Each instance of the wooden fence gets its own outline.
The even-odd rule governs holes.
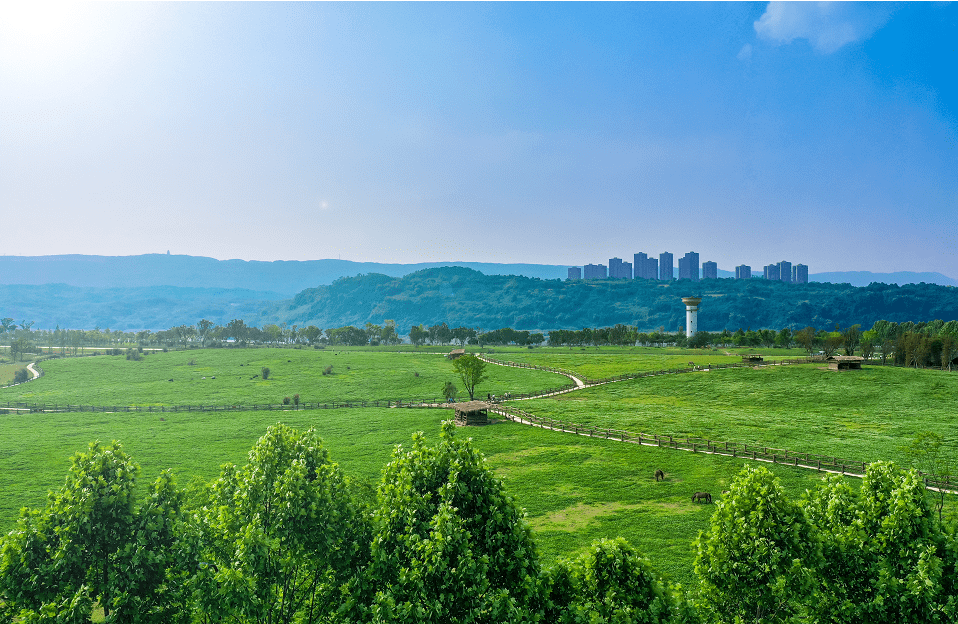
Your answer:
[[[804,364],[822,361],[814,358],[796,358],[777,360],[760,364],[737,362],[721,364],[706,364],[687,367],[628,373],[597,379],[590,378],[562,369],[525,363],[502,361],[484,355],[483,359],[495,364],[505,366],[541,370],[577,378],[587,385],[596,385],[632,379],[662,375],[686,373],[704,370],[712,370],[736,368],[753,368],[757,366],[770,366],[784,364]]]
[[[762,445],[752,445],[688,436],[677,436],[643,433],[635,433],[622,430],[565,422],[550,418],[537,416],[511,406],[496,406],[494,412],[512,421],[557,431],[642,445],[735,457],[821,471],[828,471],[856,477],[864,476],[868,462],[834,456],[794,451]],[[927,487],[955,492],[956,479],[950,476],[938,481],[919,471]]]

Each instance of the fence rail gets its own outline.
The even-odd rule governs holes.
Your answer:
[[[834,456],[794,451],[762,445],[752,445],[734,442],[711,440],[706,438],[629,432],[624,430],[572,423],[535,415],[511,406],[496,406],[494,411],[507,419],[529,425],[577,435],[614,440],[642,445],[743,458],[821,471],[839,472],[844,475],[859,477],[864,476],[868,462]],[[952,476],[939,480],[919,471],[925,482],[926,487],[941,489],[954,492],[958,482]]]
[[[706,370],[712,370],[736,368],[753,368],[757,366],[769,366],[787,364],[804,364],[822,361],[813,357],[799,358],[788,358],[760,364],[741,362],[736,362],[720,364],[706,364],[687,367],[628,373],[597,379],[592,378],[562,369],[519,362],[503,361],[483,355],[484,359],[495,364],[505,366],[540,370],[577,378],[587,385],[597,385],[632,379],[662,375],[685,373]]]

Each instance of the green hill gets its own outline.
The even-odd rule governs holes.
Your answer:
[[[702,297],[698,328],[705,331],[813,326],[819,329],[832,329],[836,323],[844,327],[857,323],[869,328],[879,318],[898,322],[958,319],[958,288],[923,283],[903,285],[874,283],[865,287],[827,283],[791,284],[761,280],[724,279],[663,282],[644,280],[549,280],[516,276],[486,275],[468,268],[446,267],[422,270],[399,278],[372,274],[340,279],[329,285],[303,290],[291,301],[275,302],[262,316],[301,325],[313,324],[325,328],[395,320],[401,334],[413,325],[445,323],[489,330],[502,327],[531,330],[569,329],[626,324],[637,326],[640,330],[674,330],[685,323],[685,310],[680,297],[695,295]]]

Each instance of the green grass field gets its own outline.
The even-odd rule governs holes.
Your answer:
[[[292,349],[211,349],[149,354],[139,361],[126,360],[124,356],[100,356],[43,361],[44,377],[29,384],[0,391],[0,402],[17,401],[54,404],[115,405],[241,405],[281,403],[283,398],[299,394],[302,402],[398,400],[433,400],[442,397],[441,390],[446,381],[453,381],[461,391],[462,386],[453,370],[451,361],[436,353],[387,353],[383,352]],[[489,380],[481,385],[483,395],[548,389],[569,384],[568,378],[543,371],[488,366]],[[271,369],[269,380],[260,378],[263,366]],[[333,366],[331,375],[322,374],[327,366]]]
[[[734,355],[726,355],[724,350],[684,350],[672,349],[612,347],[566,347],[562,348],[526,349],[491,349],[490,357],[498,359],[556,368],[592,379],[599,379],[632,373],[674,369],[687,367],[690,361],[698,365],[740,363],[742,353],[755,352],[763,353],[767,361],[805,357],[804,351],[776,349],[766,350],[742,350],[728,351]]]
[[[953,450],[958,444],[958,375],[942,371],[869,366],[860,371],[837,372],[825,370],[819,365],[790,365],[750,369],[733,369],[643,378],[595,387],[549,399],[514,402],[518,407],[535,414],[570,422],[622,429],[637,433],[699,436],[715,440],[756,444],[865,461],[884,459],[905,460],[901,448],[920,431],[933,431],[942,435]]]
[[[662,572],[683,584],[692,580],[690,543],[706,525],[714,507],[690,502],[692,492],[704,489],[718,495],[745,462],[567,435],[505,422],[484,427],[459,430],[459,435],[470,436],[520,505],[526,509],[545,563],[586,548],[594,538],[623,536],[642,549]],[[299,429],[316,428],[333,457],[351,477],[374,487],[396,444],[410,443],[413,432],[424,431],[428,439],[437,440],[440,422],[451,414],[448,410],[383,408],[264,412],[236,412],[157,414],[11,414],[0,417],[0,531],[12,528],[20,507],[41,507],[49,490],[62,486],[72,453],[85,450],[90,440],[119,440],[142,468],[141,487],[165,468],[172,468],[182,486],[194,479],[209,480],[217,476],[223,463],[245,464],[248,451],[269,426],[279,421]],[[818,478],[816,473],[775,466],[790,492],[797,496]],[[668,474],[666,482],[655,483],[651,474],[660,467]]]
[[[544,399],[516,402],[523,410],[564,420],[652,433],[695,435],[873,460],[903,458],[899,448],[920,429],[940,432],[954,453],[958,397],[958,375],[940,371],[869,367],[859,372],[835,373],[810,364],[754,369],[735,369],[634,379]],[[459,432],[470,437],[528,515],[545,563],[574,554],[599,537],[624,536],[650,557],[659,570],[684,585],[692,582],[692,541],[706,525],[714,507],[690,502],[692,492],[703,489],[717,496],[747,461],[580,437],[505,422]],[[71,455],[95,440],[118,440],[143,468],[142,485],[166,468],[173,468],[180,484],[215,478],[223,462],[244,463],[248,452],[267,427],[279,421],[300,429],[315,427],[337,462],[357,481],[373,487],[396,446],[421,429],[433,440],[450,411],[433,409],[359,408],[328,410],[200,412],[155,414],[89,413],[0,415],[0,530],[12,528],[20,506],[41,507],[48,491],[62,485]],[[438,389],[451,375],[451,363],[437,355],[347,350],[240,349],[158,353],[137,362],[106,356],[44,362],[45,378],[0,393],[0,399],[93,404],[218,404],[275,402],[298,391],[305,401],[412,397]],[[490,380],[479,387],[480,392],[516,392],[562,384],[563,378],[545,372],[490,366]],[[617,353],[611,348],[569,365],[606,372],[619,365],[627,372],[658,369],[664,356],[690,360],[689,354]],[[778,474],[789,493],[796,498],[821,477],[813,471],[764,464]],[[493,354],[501,359],[542,358],[542,363],[562,367],[563,350],[517,350]],[[270,381],[248,379],[266,365],[276,374]],[[666,471],[667,481],[656,484],[651,476],[657,467]],[[333,364],[334,376],[322,376],[323,367]]]

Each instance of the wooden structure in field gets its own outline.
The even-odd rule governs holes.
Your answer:
[[[455,424],[459,426],[463,426],[484,425],[488,424],[488,412],[489,404],[482,401],[471,401],[467,402],[454,404],[455,416]]]
[[[861,370],[864,358],[859,356],[831,356],[826,359],[830,370],[834,370],[838,371],[845,370]]]
[[[749,354],[745,355],[742,355],[742,362],[749,364],[760,364],[764,362],[763,356],[759,354]]]
[[[465,355],[465,349],[455,349],[445,356],[449,359],[456,359],[461,356]]]

